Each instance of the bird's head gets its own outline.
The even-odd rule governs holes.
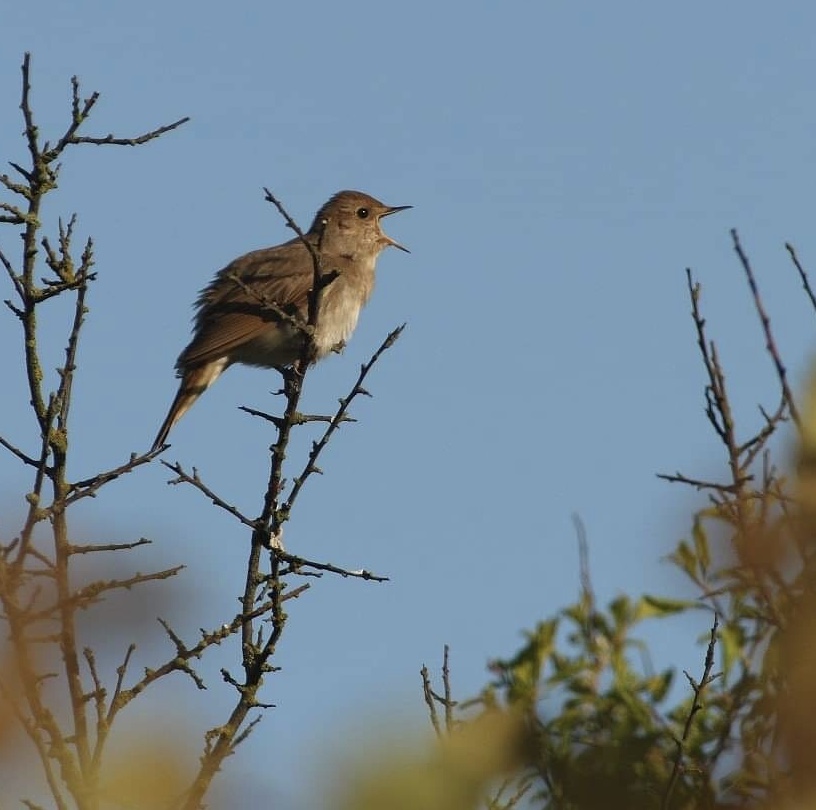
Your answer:
[[[392,246],[406,252],[410,251],[382,231],[381,220],[390,215],[413,207],[409,206],[390,207],[363,192],[347,190],[337,193],[319,210],[310,229],[310,233],[318,236],[322,250],[328,253],[353,256],[363,253],[376,255],[386,247]]]

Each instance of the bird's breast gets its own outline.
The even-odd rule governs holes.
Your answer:
[[[369,298],[373,289],[373,265],[370,272],[357,273],[345,271],[325,289],[321,303],[314,336],[315,345],[318,357],[322,357],[328,354],[338,345],[347,341],[356,327],[361,309]]]

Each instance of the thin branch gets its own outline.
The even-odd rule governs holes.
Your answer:
[[[90,478],[71,483],[69,487],[69,495],[66,501],[66,505],[70,505],[86,497],[94,497],[101,487],[110,482],[132,472],[137,468],[153,460],[162,450],[156,449],[140,455],[132,453],[128,461],[112,469],[98,474]]]
[[[33,302],[38,303],[48,300],[61,294],[68,291],[81,289],[87,281],[92,281],[96,280],[96,274],[90,272],[87,277],[74,279],[74,280],[61,283],[56,282],[52,283],[45,289],[40,289],[33,291],[30,297]]]
[[[8,215],[0,215],[0,222],[5,224],[20,225],[25,223],[27,219],[26,215],[21,209],[16,206],[0,201],[0,210],[8,212]]]
[[[167,482],[169,486],[185,483],[194,487],[204,494],[213,504],[227,512],[249,528],[257,529],[257,522],[247,517],[236,507],[229,504],[201,481],[197,469],[193,468],[192,476],[187,473],[178,462],[172,464],[161,459],[162,464],[179,476]],[[157,449],[157,453],[162,451]]]
[[[109,722],[113,721],[113,716],[149,686],[172,672],[182,670],[181,664],[200,657],[210,646],[219,644],[254,619],[267,615],[273,606],[272,600],[267,600],[248,613],[239,613],[229,622],[211,631],[201,630],[201,640],[192,647],[187,647],[162,618],[158,620],[163,626],[176,647],[176,655],[158,667],[146,669],[143,677],[129,689],[122,689],[120,680],[116,693],[109,709]],[[310,587],[306,583],[286,593],[286,599],[297,598]],[[126,667],[130,657],[129,653],[122,667]],[[124,678],[123,670],[120,678]]]
[[[46,148],[45,153],[51,161],[56,159],[63,151],[68,144],[72,143],[78,129],[87,118],[100,96],[99,92],[94,92],[84,100],[80,110],[79,82],[77,76],[73,76],[71,80],[72,90],[72,111],[71,122],[64,134],[53,149]]]
[[[806,293],[815,311],[816,309],[816,297],[810,284],[808,276],[800,262],[793,246],[789,243],[785,243],[785,246],[798,272]]]
[[[25,289],[22,278],[15,273],[13,266],[8,258],[2,250],[0,250],[0,263],[2,263],[21,301],[25,299]],[[10,300],[5,300],[6,305],[16,314],[18,318],[22,319],[25,314],[22,310],[12,304]]]
[[[307,462],[300,474],[294,479],[292,488],[287,499],[282,508],[283,514],[288,515],[291,511],[295,501],[307,479],[313,474],[321,472],[315,463],[334,433],[346,419],[348,409],[355,398],[360,395],[371,396],[362,385],[370,371],[382,354],[394,344],[405,328],[404,324],[389,333],[367,363],[361,365],[359,374],[351,390],[344,398],[340,399],[338,408],[320,439],[313,443]]]
[[[307,239],[305,234],[278,199],[268,188],[264,187],[265,200],[273,204],[285,221],[286,225],[295,232],[309,252],[314,262],[319,264],[320,260],[314,245]]]
[[[0,437],[0,446],[5,448],[23,462],[28,465],[37,468],[39,464],[39,460],[33,458],[24,453],[1,436]]]
[[[729,484],[714,482],[691,478],[678,472],[674,474],[667,474],[657,473],[656,477],[671,483],[681,483],[695,488],[699,490],[709,489],[718,492],[738,493],[745,484],[751,482],[755,476],[747,475],[742,477],[735,483]]]
[[[24,177],[26,183],[19,183],[14,181],[6,174],[0,174],[0,183],[13,193],[27,200],[31,200],[31,194],[30,183],[32,178],[32,174],[17,164],[12,161],[8,161],[10,165]],[[20,208],[19,215],[25,220],[25,214]]]
[[[82,554],[106,551],[115,551],[130,550],[145,545],[152,544],[152,541],[146,538],[140,538],[139,540],[130,542],[118,543],[92,544],[81,545],[71,544],[69,548],[69,553],[74,554]]]
[[[71,598],[77,605],[84,605],[91,601],[95,601],[104,593],[115,590],[129,590],[138,585],[152,582],[165,580],[177,575],[181,571],[185,569],[186,565],[177,565],[166,569],[146,574],[138,573],[130,577],[122,579],[100,580],[77,589]]]
[[[38,134],[38,130],[34,123],[33,114],[30,98],[30,52],[25,52],[22,67],[22,98],[20,107],[23,113],[25,125],[25,133],[31,155],[35,156],[39,154]]]
[[[302,425],[315,422],[326,423],[330,423],[337,417],[328,415],[295,413],[293,416],[293,425]],[[280,428],[283,424],[283,419],[275,415],[246,406],[238,406],[238,409],[252,415],[260,418],[273,424],[276,428]],[[358,422],[356,418],[347,415],[340,421],[353,423]]]
[[[787,421],[785,415],[787,408],[785,397],[781,393],[779,405],[773,414],[769,414],[763,407],[759,406],[760,413],[765,421],[765,425],[752,437],[740,446],[739,453],[744,456],[743,464],[747,469],[751,466],[758,454],[764,451],[766,443],[782,422]]]
[[[104,700],[105,694],[97,706],[96,738],[92,756],[93,769],[98,772],[101,766],[102,756],[110,731],[114,715],[113,706],[118,703],[122,688],[123,681],[131,658],[136,648],[132,642],[128,647],[122,664],[117,669],[117,679],[113,697],[105,712]]]
[[[672,793],[679,778],[686,744],[695,715],[703,708],[702,697],[705,690],[713,681],[720,677],[722,673],[711,674],[714,663],[714,654],[717,640],[718,622],[718,615],[715,613],[708,646],[705,658],[703,675],[700,681],[696,682],[688,673],[684,672],[693,691],[694,696],[691,707],[687,716],[681,738],[675,738],[676,753],[671,774],[665,790],[661,806],[663,810],[668,810]]]
[[[581,594],[587,601],[590,614],[594,612],[595,600],[595,594],[591,578],[589,555],[589,545],[587,535],[586,527],[579,514],[573,513],[572,518],[578,543],[579,559],[579,571],[581,587]]]
[[[249,722],[243,732],[237,735],[233,743],[233,750],[243,743],[250,735],[255,728],[264,717],[261,715]],[[273,704],[264,704],[264,707],[269,708],[274,708]]]
[[[97,738],[99,735],[100,729],[106,724],[106,708],[105,704],[106,694],[106,690],[99,675],[94,654],[90,648],[85,648],[83,652],[94,686],[94,690],[88,697],[93,699],[96,712],[96,718]]]
[[[715,343],[707,340],[704,320],[699,310],[700,285],[693,282],[691,271],[687,269],[688,286],[692,304],[692,314],[698,338],[698,344],[709,380],[706,390],[706,413],[710,423],[726,448],[731,479],[730,492],[733,496],[728,503],[734,510],[728,517],[741,532],[746,532],[749,527],[750,516],[746,511],[745,485],[746,466],[736,434],[735,424],[724,373]],[[726,491],[721,487],[710,496],[713,500],[719,491],[725,499]]]
[[[716,353],[716,348],[713,342],[709,342],[705,330],[706,322],[700,311],[699,302],[701,289],[699,283],[694,282],[691,271],[688,267],[686,271],[688,289],[692,306],[692,316],[697,334],[698,347],[709,379],[709,383],[706,388],[706,413],[710,422],[724,443],[728,445],[729,438],[728,433],[730,426],[727,420],[730,416],[730,408],[723,412],[722,404],[727,405],[727,400],[723,403],[723,384],[724,378],[720,369]],[[717,417],[720,412],[725,423],[721,424]]]
[[[443,665],[442,669],[443,679],[444,699],[443,703],[445,711],[445,721],[446,729],[448,733],[452,732],[454,727],[453,713],[453,709],[456,704],[452,698],[449,663],[449,653],[450,649],[448,644],[445,644],[443,654]]]
[[[57,456],[64,456],[63,446],[68,434],[68,420],[72,399],[71,395],[76,364],[76,356],[80,334],[85,321],[87,310],[85,304],[89,284],[88,271],[92,263],[92,254],[91,241],[89,241],[82,259],[85,266],[87,256],[87,266],[78,276],[80,283],[77,288],[77,293],[75,302],[73,323],[65,350],[66,359],[65,364],[59,371],[60,375],[60,382],[56,396],[58,404],[57,423],[57,432],[60,436],[60,440],[52,439],[52,448]],[[55,471],[59,465],[58,460],[55,464]],[[55,447],[58,442],[60,447]]]
[[[351,570],[341,568],[329,563],[318,562],[288,553],[279,549],[275,549],[274,553],[277,558],[288,564],[291,568],[281,571],[281,575],[298,572],[300,568],[306,567],[339,575],[345,578],[357,578],[377,582],[385,582],[390,581],[389,577],[374,574],[365,569]]]
[[[153,140],[169,132],[178,128],[191,120],[189,116],[185,116],[168,125],[161,126],[143,134],[138,136],[127,138],[117,137],[111,134],[101,137],[76,136],[71,138],[68,142],[72,144],[110,145],[129,146],[138,146]]]
[[[424,665],[420,671],[423,683],[423,692],[426,705],[428,709],[430,721],[438,738],[442,736],[442,731],[438,716],[436,705],[436,696],[433,691],[431,683],[428,667]]]
[[[68,802],[63,793],[63,787],[56,772],[55,763],[50,748],[41,732],[45,731],[41,723],[36,722],[36,714],[34,719],[26,716],[16,699],[2,680],[0,680],[0,692],[6,705],[9,706],[18,723],[28,736],[36,750],[44,771],[49,789],[58,809],[59,810],[68,810]],[[37,805],[23,801],[32,808]]]
[[[513,794],[505,800],[503,797],[504,792],[509,788],[512,783],[511,779],[506,779],[499,788],[495,796],[490,799],[488,803],[487,810],[512,810],[532,788],[534,784],[534,776],[526,776],[518,781],[517,788]]]
[[[731,233],[734,249],[739,258],[746,276],[752,295],[757,313],[760,319],[766,342],[766,348],[774,363],[779,381],[792,418],[797,427],[801,428],[799,414],[791,391],[788,382],[786,369],[781,359],[771,327],[770,319],[766,312],[750,262],[742,247],[736,229],[732,229]]]
[[[26,497],[29,507],[25,522],[20,534],[20,540],[13,566],[19,570],[26,560],[31,551],[34,526],[48,518],[50,510],[40,507],[43,488],[47,477],[51,478],[54,474],[54,468],[48,466],[47,462],[50,452],[49,436],[44,432],[41,436],[40,457],[37,464],[33,489]],[[53,422],[54,400],[53,395],[49,400],[44,420],[49,425]]]
[[[450,734],[454,729],[453,709],[457,706],[457,702],[453,700],[450,680],[449,657],[449,646],[445,644],[443,654],[442,677],[444,695],[439,695],[433,690],[429,673],[427,668],[424,664],[420,672],[423,682],[423,694],[429,713],[431,723],[438,737],[443,737],[443,731],[437,710],[436,704],[442,705],[444,709],[444,719],[445,723],[444,732]]]
[[[141,584],[168,579],[176,575],[187,566],[179,565],[161,571],[144,574],[138,573],[130,577],[122,579],[99,580],[82,587],[78,588],[67,597],[47,607],[36,611],[28,610],[23,620],[26,624],[31,624],[49,619],[58,611],[63,611],[67,609],[86,608],[92,603],[98,601],[100,596],[107,592],[115,590],[129,590]]]
[[[121,696],[123,689],[124,679],[128,669],[132,656],[136,649],[136,644],[130,643],[127,649],[123,661],[117,669],[117,679],[112,699],[108,710],[108,714],[106,718],[106,726],[109,726],[115,713],[114,706],[121,706]]]

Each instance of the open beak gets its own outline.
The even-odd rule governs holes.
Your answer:
[[[380,215],[380,219],[398,212],[410,209],[414,206],[406,205],[405,206],[389,207],[384,213]],[[405,252],[410,253],[408,249],[386,234],[381,231],[388,244]]]

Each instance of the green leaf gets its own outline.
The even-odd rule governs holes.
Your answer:
[[[710,556],[707,535],[700,515],[696,515],[694,521],[692,532],[692,536],[697,559],[701,573],[704,577],[710,563]]]
[[[644,683],[655,703],[661,702],[665,697],[673,681],[674,675],[674,670],[668,669],[662,673],[651,677],[645,680]]]
[[[632,622],[633,614],[630,597],[622,595],[613,600],[610,604],[609,610],[615,621],[616,629],[629,626]]]
[[[509,699],[511,703],[533,704],[537,699],[539,682],[544,663],[552,653],[559,620],[553,619],[537,623],[535,630],[525,632],[526,643],[510,661],[497,662],[496,666],[501,669],[510,682]]]
[[[644,595],[639,599],[635,612],[635,616],[637,621],[649,618],[669,616],[684,612],[690,609],[699,607],[698,602],[687,600],[680,600],[650,595]]]
[[[722,656],[723,673],[727,679],[735,663],[740,660],[744,651],[744,634],[741,627],[737,624],[733,623],[729,623],[720,628],[718,641]]]
[[[697,557],[695,553],[691,548],[687,541],[684,540],[679,542],[674,552],[667,556],[669,560],[686,574],[690,578],[696,582],[697,576]]]

